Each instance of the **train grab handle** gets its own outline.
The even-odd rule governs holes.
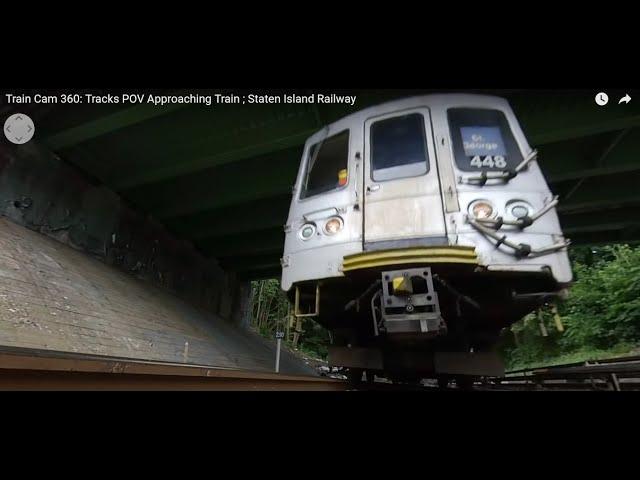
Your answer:
[[[498,183],[508,183],[511,179],[516,177],[519,173],[527,167],[530,162],[537,158],[538,153],[536,149],[534,149],[527,155],[521,163],[512,170],[506,170],[495,172],[482,172],[479,176],[459,177],[459,183],[481,186],[484,186],[488,180],[498,180]]]
[[[477,222],[477,220],[467,215],[466,218],[471,225],[486,236],[490,237],[497,240],[496,247],[498,247],[503,244],[513,249],[516,257],[520,258],[545,255],[550,253],[554,253],[570,245],[570,241],[567,240],[536,249],[532,248],[530,245],[522,243],[517,244],[509,240],[506,235],[500,235],[495,231]]]

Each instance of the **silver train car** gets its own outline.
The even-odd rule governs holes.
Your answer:
[[[381,375],[404,381],[427,378],[467,380],[477,376],[502,374],[503,366],[494,350],[500,331],[553,297],[565,294],[573,276],[556,209],[558,199],[553,197],[536,161],[537,152],[530,147],[507,100],[493,96],[462,94],[438,94],[396,100],[356,112],[323,128],[306,141],[287,221],[281,284],[293,305],[294,316],[313,319],[331,331],[330,364],[347,368],[355,380]]]

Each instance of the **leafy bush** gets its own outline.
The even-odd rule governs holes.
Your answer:
[[[541,316],[530,315],[514,325],[505,337],[503,347],[509,367],[514,368],[544,362],[556,361],[558,357],[583,356],[609,351],[620,353],[621,347],[630,349],[640,341],[640,248],[627,245],[613,245],[602,247],[577,247],[572,250],[572,254],[575,282],[571,289],[569,299],[558,307],[558,313],[566,331],[560,333],[556,328],[553,313],[549,308],[542,309]],[[540,322],[545,326],[549,336],[543,336]]]

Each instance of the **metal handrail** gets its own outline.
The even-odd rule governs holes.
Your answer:
[[[516,166],[514,170],[507,170],[495,172],[491,171],[492,172],[483,171],[479,176],[459,177],[459,183],[464,183],[472,185],[483,186],[487,183],[488,180],[499,180],[505,183],[509,182],[513,178],[514,178],[523,170],[527,167],[530,162],[537,158],[538,152],[535,148],[525,157],[521,163]]]
[[[558,251],[569,246],[571,241],[567,240],[559,242],[540,248],[534,249],[530,245],[523,243],[515,243],[508,239],[506,235],[500,235],[495,231],[477,222],[477,220],[467,215],[466,220],[475,228],[487,236],[497,240],[496,248],[503,244],[513,249],[516,253],[516,257],[521,258],[535,256],[539,256]]]
[[[300,312],[300,291],[298,286],[295,287],[294,315],[295,318],[300,318],[315,317],[319,316],[320,312],[320,284],[316,282],[315,297],[315,311],[313,312],[304,314]]]

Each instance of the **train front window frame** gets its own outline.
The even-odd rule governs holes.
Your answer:
[[[510,124],[504,112],[497,109],[470,107],[455,107],[447,109],[447,117],[451,138],[455,165],[459,170],[467,172],[482,171],[498,171],[513,170],[524,158],[514,135]]]
[[[349,182],[349,173],[348,169],[350,146],[350,130],[346,129],[315,143],[308,148],[301,185],[299,199],[303,200],[323,194],[346,188]],[[340,185],[340,174],[343,170],[347,172],[347,178],[344,184]],[[314,178],[310,189],[310,181],[316,167],[322,167],[323,170],[315,170],[316,175],[320,173],[319,178]]]
[[[376,182],[389,181],[426,175],[430,170],[430,160],[427,141],[427,134],[425,126],[425,116],[417,111],[400,115],[396,115],[373,122],[369,128],[370,163],[371,179]],[[409,145],[406,139],[399,141],[395,138],[385,139],[387,152],[383,162],[376,165],[376,161],[382,145],[376,146],[376,130],[400,122],[405,122],[414,118],[418,120],[415,126],[405,125],[411,127],[418,127],[419,131],[408,132],[412,135],[418,133],[421,137],[413,140],[414,146],[420,149],[412,152],[406,151],[402,152],[394,151],[391,154],[388,150],[394,150],[389,147],[394,141],[396,151],[398,145]],[[396,156],[389,167],[389,158],[390,154]],[[414,161],[406,161],[411,155],[415,158],[422,157]],[[383,133],[389,136],[391,132],[387,131]]]

